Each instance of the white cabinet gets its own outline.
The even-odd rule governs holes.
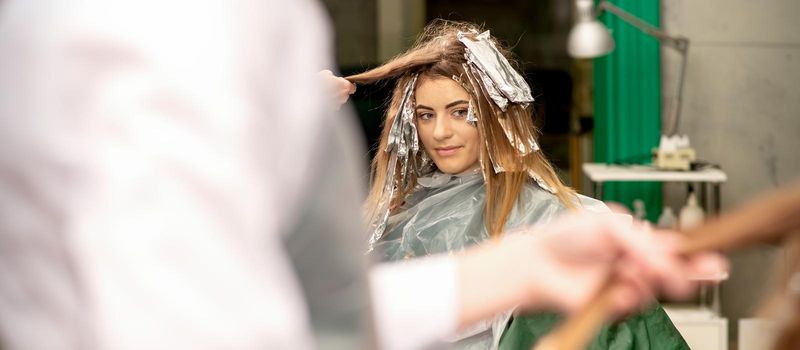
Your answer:
[[[728,350],[728,319],[717,316],[710,310],[702,307],[668,306],[663,306],[666,312],[692,350]],[[746,350],[741,347],[740,350]]]
[[[772,345],[779,333],[780,328],[777,322],[771,320],[759,318],[744,318],[738,320],[738,350],[763,350],[772,349]]]

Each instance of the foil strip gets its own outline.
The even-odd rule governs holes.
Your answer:
[[[493,85],[493,87],[486,86],[496,104],[505,112],[508,101],[525,104],[534,101],[530,88],[525,80],[512,66],[492,42],[489,30],[475,36],[476,41],[469,38],[462,32],[457,33],[458,40],[464,44],[466,48],[465,53],[467,61],[472,63],[479,68],[481,78],[485,85]],[[495,95],[491,89],[498,90],[502,95],[502,99]],[[487,84],[487,78],[494,84]]]
[[[389,214],[390,204],[396,189],[394,182],[395,172],[397,161],[397,154],[395,153],[390,155],[387,174],[384,184],[383,195],[378,202],[372,217],[369,222],[369,228],[371,232],[368,242],[368,247],[366,253],[373,251],[375,245],[381,238],[385,230]]]
[[[483,181],[486,182],[485,164],[482,155],[480,159],[479,158],[479,162],[481,169],[481,173]]]
[[[489,151],[487,152],[489,156],[489,161],[495,174],[501,173],[506,171],[504,167],[501,165],[499,163],[495,158],[490,144],[489,144],[488,140],[485,140],[485,143]]]
[[[390,155],[386,178],[383,187],[383,197],[378,201],[377,207],[369,221],[370,237],[368,241],[367,253],[372,251],[376,242],[381,238],[385,230],[390,210],[390,204],[396,192],[398,186],[406,186],[408,179],[409,164],[419,151],[419,142],[417,130],[414,121],[414,105],[413,96],[418,74],[414,74],[406,85],[399,109],[392,123],[385,151],[391,154]],[[395,181],[398,162],[401,162],[401,170],[399,181]]]
[[[539,145],[531,135],[528,136],[527,140],[518,140],[508,124],[508,120],[502,118],[498,118],[498,121],[511,145],[516,148],[521,155],[526,155],[540,150]],[[464,64],[463,66],[465,70],[472,74],[472,76],[485,77],[477,66],[473,64]],[[493,86],[491,80],[487,82],[484,80],[476,82],[484,86],[483,90],[491,96]],[[497,99],[493,99],[497,105],[502,109],[507,106],[497,104]],[[468,77],[473,84],[475,84],[477,79],[473,80],[468,73]],[[502,97],[501,103],[509,101]]]
[[[490,97],[501,110],[505,112],[507,108],[509,101],[503,94],[496,86],[492,80],[473,62],[468,59],[468,60],[474,68],[473,70],[481,81],[486,91]]]
[[[477,123],[478,121],[474,111],[473,104],[471,100],[469,102],[466,119],[466,122],[470,124],[474,127],[477,127]]]
[[[403,157],[408,156],[409,152],[415,153],[419,150],[418,141],[418,136],[415,124],[413,122],[414,111],[413,108],[413,91],[418,75],[414,74],[404,90],[404,94],[398,112],[393,121],[389,134],[386,151],[389,152],[396,151],[399,157]]]
[[[418,177],[423,175],[431,171],[432,165],[433,164],[432,160],[428,154],[424,149],[420,153],[420,165],[417,173]]]
[[[406,138],[410,141],[410,147],[411,155],[415,156],[419,150],[419,138],[416,126],[414,122],[414,101],[410,96],[406,101],[406,102],[402,110],[402,115],[403,121],[406,126],[405,130],[405,134]],[[411,85],[413,85],[416,80],[416,76],[412,81]],[[413,96],[413,92],[411,92],[411,96]]]
[[[476,68],[473,64],[462,64],[465,71],[468,79],[473,86],[474,91],[481,90],[485,94],[489,94],[485,84],[481,83],[476,76],[480,70]],[[495,174],[506,171],[494,158],[492,145],[489,144],[488,139],[484,139],[484,141],[488,150],[489,161]],[[481,104],[478,104],[478,113],[483,116],[488,114],[481,110]],[[485,166],[481,163],[482,168]]]
[[[521,155],[525,155],[541,150],[538,144],[535,140],[532,135],[528,135],[527,139],[523,140],[516,137],[516,136],[511,130],[510,126],[508,125],[509,121],[504,118],[498,118],[498,121],[506,136],[510,144],[517,149],[517,150]]]
[[[531,169],[528,169],[527,172],[530,177],[536,182],[538,186],[547,191],[553,194],[557,193],[556,189],[553,188],[548,185],[540,175],[535,172]]]

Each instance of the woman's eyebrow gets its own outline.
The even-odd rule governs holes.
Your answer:
[[[423,105],[421,105],[417,104],[415,109],[424,109],[433,110],[433,108]]]
[[[461,104],[466,104],[469,102],[464,100],[463,100],[459,100],[450,103],[446,105],[445,109],[448,109],[454,106]]]

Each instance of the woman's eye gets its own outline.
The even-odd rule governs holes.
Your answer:
[[[419,113],[417,116],[418,119],[421,120],[429,120],[433,118],[433,117],[432,113]]]
[[[457,118],[465,118],[467,115],[467,110],[465,109],[458,109],[453,112],[453,116]]]

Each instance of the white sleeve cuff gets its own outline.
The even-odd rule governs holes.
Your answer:
[[[457,328],[458,318],[457,261],[453,256],[434,256],[401,262],[380,264],[373,267],[370,272],[370,285],[378,343],[381,349],[392,350],[419,349],[430,345],[455,332]]]

